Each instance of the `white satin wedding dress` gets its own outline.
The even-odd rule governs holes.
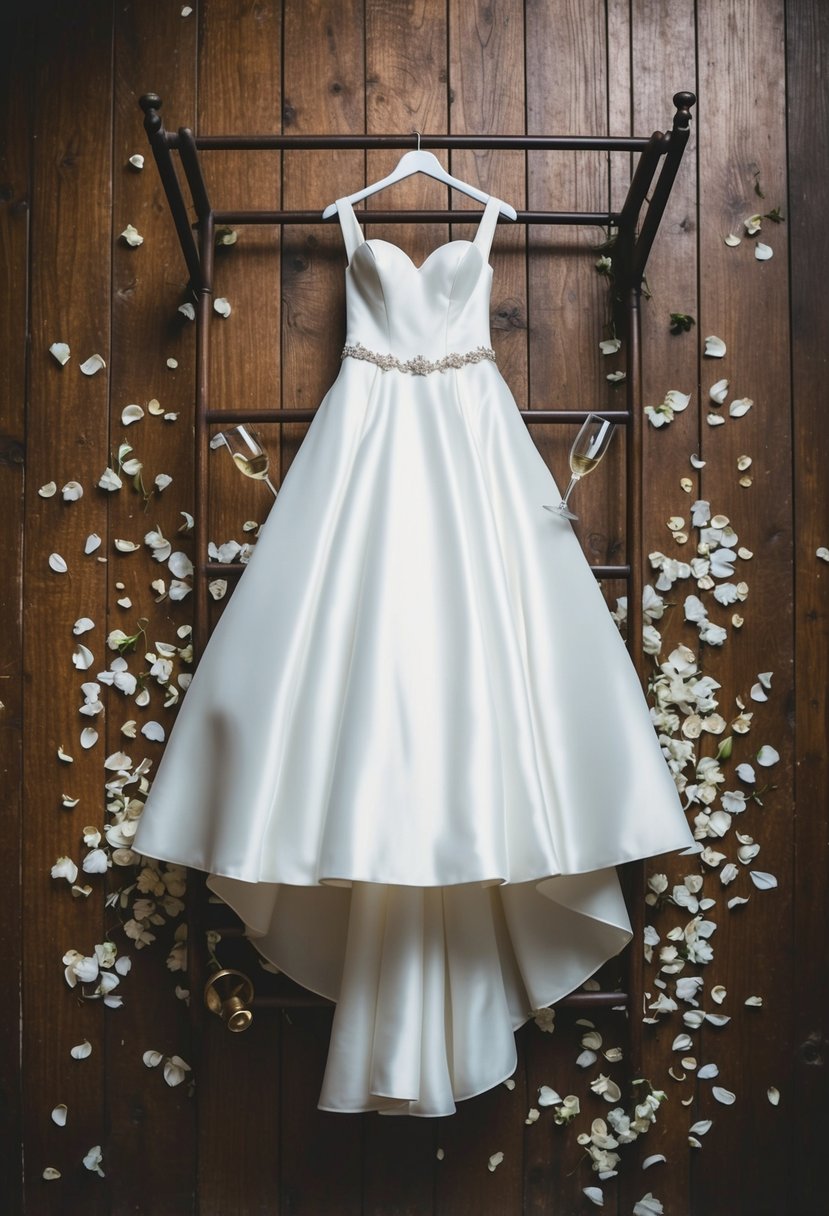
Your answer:
[[[339,374],[322,402],[258,537],[253,556],[208,643],[183,702],[148,796],[134,846],[143,854],[206,870],[210,887],[239,913],[259,951],[297,982],[337,1002],[320,1108],[439,1116],[509,1076],[517,1065],[514,1032],[530,1014],[571,992],[630,939],[629,923],[614,867],[618,862],[695,846],[632,665],[571,526],[543,508],[561,497],[489,349],[490,246],[499,204],[488,201],[474,240],[449,240],[417,267],[401,249],[382,239],[366,240],[347,200],[337,203],[348,259],[346,345]]]

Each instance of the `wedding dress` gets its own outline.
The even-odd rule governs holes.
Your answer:
[[[418,265],[385,239],[365,239],[349,202],[336,201],[346,249],[347,334],[340,372],[321,403],[259,535],[251,560],[204,650],[150,789],[134,846],[140,853],[208,871],[210,888],[238,912],[260,953],[297,982],[337,1002],[320,1108],[439,1116],[511,1075],[516,1065],[515,1031],[532,1012],[570,993],[630,940],[630,926],[615,870],[616,863],[695,846],[629,656],[570,525],[543,508],[561,497],[495,362],[489,333],[490,247],[500,201],[489,199],[473,240],[450,240]]]

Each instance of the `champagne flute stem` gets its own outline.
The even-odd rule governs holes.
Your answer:
[[[265,476],[264,480],[267,485],[276,499],[277,496],[277,491],[275,487],[271,481],[269,477]]]
[[[580,477],[576,475],[571,476],[569,484],[564,494],[561,505],[563,507],[567,507],[569,497],[575,485],[580,479]]]

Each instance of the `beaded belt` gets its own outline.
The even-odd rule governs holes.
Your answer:
[[[390,354],[383,355],[365,348],[358,342],[354,344],[345,344],[340,359],[348,357],[375,363],[384,371],[392,369],[418,375],[424,375],[437,371],[441,372],[449,368],[458,368],[464,365],[489,360],[495,362],[496,357],[494,349],[481,346],[464,354],[452,353],[434,361],[418,355],[407,360],[402,360]]]

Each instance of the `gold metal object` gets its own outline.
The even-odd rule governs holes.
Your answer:
[[[253,1014],[249,1007],[254,997],[254,988],[250,979],[242,972],[231,969],[222,969],[213,973],[205,984],[204,995],[205,1004],[210,1011],[223,1020],[231,1032],[238,1033],[248,1029],[253,1019]]]

